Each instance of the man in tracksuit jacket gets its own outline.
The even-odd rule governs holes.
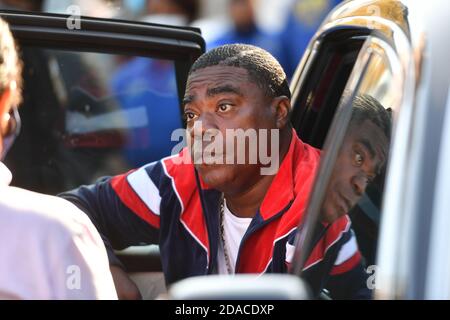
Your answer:
[[[186,161],[193,158],[187,147],[177,154],[118,176],[102,178],[96,183],[61,195],[79,206],[90,218],[101,234],[108,250],[111,268],[121,298],[120,288],[127,278],[112,250],[134,245],[159,244],[163,269],[167,285],[188,277],[218,273],[225,268],[223,261],[234,255],[233,264],[227,263],[228,270],[235,273],[284,273],[289,271],[294,251],[294,241],[300,224],[303,220],[307,202],[319,164],[320,152],[299,139],[289,123],[290,94],[285,74],[276,60],[264,50],[250,45],[226,45],[208,52],[197,60],[190,71],[183,103],[188,136],[193,135],[201,123],[201,134],[206,134],[209,129],[226,136],[226,129],[264,129],[279,130],[279,150],[275,156],[279,156],[279,169],[271,174],[261,175],[263,164],[259,161],[255,164],[209,164]],[[320,223],[323,235],[315,246],[304,267],[304,274],[315,294],[326,287],[333,298],[368,298],[369,294],[359,253],[348,215],[339,215],[334,221]],[[225,251],[222,246],[227,246],[223,232],[231,234],[222,221],[224,200],[227,212],[231,212],[236,219],[247,223],[236,250]],[[188,147],[194,141],[188,139]]]

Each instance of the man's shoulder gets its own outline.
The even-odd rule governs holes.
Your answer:
[[[188,151],[185,147],[180,153],[166,157],[154,162],[145,165],[135,170],[132,170],[125,174],[126,179],[130,181],[130,176],[143,175],[147,176],[152,179],[155,184],[158,184],[158,180],[161,180],[161,178],[173,180],[176,183],[184,182],[186,184],[191,184],[195,185],[195,169]]]
[[[298,156],[296,161],[314,161],[314,163],[320,159],[321,154],[321,150],[303,141],[297,136],[295,136],[296,144],[296,152]]]
[[[70,298],[98,298],[100,288],[107,298],[114,298],[112,280],[108,274],[106,251],[100,236],[87,216],[75,206],[64,199],[13,187],[6,187],[1,189],[2,195],[0,202],[0,241],[5,244],[0,252],[0,261],[7,261],[0,265],[0,281],[3,292],[8,297],[13,297],[29,299]],[[66,281],[71,267],[79,268],[81,273],[88,276],[81,278],[82,290],[76,291],[67,290]]]
[[[145,165],[137,169],[128,172],[124,174],[113,177],[110,181],[112,188],[122,201],[133,211],[138,210],[136,204],[146,211],[145,207],[146,206],[154,212],[159,212],[159,201],[166,196],[172,197],[174,194],[182,200],[188,200],[197,187],[194,166],[186,149],[183,149],[180,153]],[[141,201],[145,206],[139,205]]]
[[[12,187],[5,187],[2,191],[2,198],[0,201],[0,222],[1,228],[7,228],[11,233],[13,229],[18,234],[23,234],[30,233],[37,237],[41,236],[46,237],[57,236],[59,241],[69,241],[76,235],[85,233],[88,230],[95,230],[88,217],[73,204],[66,200],[58,197],[42,194],[20,188]]]

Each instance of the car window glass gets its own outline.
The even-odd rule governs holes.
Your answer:
[[[324,143],[328,129],[333,119],[338,103],[362,46],[367,36],[365,32],[356,32],[352,30],[342,30],[338,29],[329,33],[314,43],[301,77],[295,77],[291,85],[293,109],[291,121],[302,141],[321,149]]]
[[[80,52],[52,49],[43,49],[27,45],[23,48],[24,70],[24,101],[19,110],[23,121],[23,130],[7,158],[7,163],[16,174],[13,184],[42,192],[55,193],[75,187],[81,184],[91,183],[101,176],[121,173],[168,155],[177,141],[171,141],[171,132],[183,126],[177,87],[175,61],[147,57],[129,56],[104,53]],[[32,154],[34,157],[23,158],[22,154]]]
[[[307,268],[311,253],[319,246],[323,246],[323,238],[317,235],[318,230],[329,228],[340,220],[350,218],[352,231],[355,237],[358,250],[361,255],[361,262],[366,268],[375,264],[378,234],[381,216],[381,209],[393,122],[401,100],[401,80],[399,75],[395,73],[395,63],[386,48],[380,45],[381,41],[369,39],[363,48],[347,84],[336,112],[322,152],[321,167],[317,176],[312,196],[307,212],[307,217],[304,230],[308,230],[309,236],[304,231],[297,244],[297,248],[305,248],[301,260],[302,268]],[[336,264],[323,272],[324,282],[334,273],[338,265],[353,257],[350,253],[347,257],[341,257],[337,253]]]

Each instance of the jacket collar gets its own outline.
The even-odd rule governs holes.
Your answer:
[[[281,163],[279,169],[267,191],[260,208],[260,214],[263,219],[266,220],[270,219],[285,209],[293,200],[295,195],[294,190],[294,172],[293,168],[303,143],[298,137],[294,129],[292,129],[292,137],[288,151]]]

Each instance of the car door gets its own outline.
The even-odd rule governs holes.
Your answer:
[[[21,134],[5,160],[15,174],[13,185],[45,193],[54,194],[93,182],[101,176],[119,174],[171,154],[171,149],[179,142],[171,138],[173,130],[184,126],[180,103],[190,66],[205,51],[205,44],[199,29],[175,27],[135,22],[50,14],[13,12],[1,11],[0,16],[8,22],[21,50],[24,80],[23,88],[24,96],[20,111],[23,127]],[[158,248],[153,247],[130,248],[119,255],[129,272],[161,272]],[[156,281],[163,282],[161,273]]]
[[[308,259],[318,243],[317,226],[330,211],[345,212],[352,222],[351,227],[356,239],[353,245],[344,246],[337,254],[335,265],[322,273],[325,284],[352,255],[349,248],[357,248],[361,255],[361,261],[367,273],[367,287],[371,290],[375,289],[374,273],[375,273],[379,230],[382,218],[381,209],[385,193],[384,184],[390,157],[392,128],[407,125],[397,121],[400,112],[407,114],[414,107],[412,103],[415,93],[415,66],[411,47],[406,7],[399,1],[385,2],[380,1],[362,2],[355,1],[342,4],[334,10],[324,22],[312,40],[300,63],[291,83],[293,98],[292,123],[298,134],[304,141],[322,150],[322,159],[307,211],[307,217],[301,228],[302,234],[297,238],[294,273],[301,275],[308,266]],[[361,169],[373,158],[379,157],[379,152],[365,148],[370,136],[369,147],[378,146],[372,149],[383,149],[383,161],[377,161],[377,170]],[[379,119],[374,113],[359,113],[359,109],[368,108],[375,104],[382,106]],[[378,128],[376,132],[368,134],[374,122]],[[363,124],[357,131],[355,123]],[[377,8],[377,15],[372,13]],[[409,121],[405,116],[402,121]]]
[[[314,273],[321,278],[317,283],[325,285],[322,293],[309,282],[308,298],[333,298],[332,281],[337,279],[356,265],[354,261],[361,263],[363,276],[357,284],[350,281],[340,281],[341,290],[346,291],[353,287],[362,286],[367,289],[370,297],[377,284],[375,280],[379,230],[383,219],[381,207],[386,194],[385,183],[386,170],[390,163],[391,137],[397,126],[405,126],[413,107],[412,101],[415,94],[415,67],[409,39],[408,23],[404,14],[407,10],[399,1],[350,1],[336,8],[324,22],[310,43],[291,81],[292,102],[291,122],[300,138],[305,142],[322,150],[320,165],[305,214],[298,227],[300,231],[296,241],[291,272],[302,278],[305,273],[323,260],[332,260],[330,265],[324,264]],[[240,282],[245,282],[245,278],[236,276],[236,282],[226,279],[214,278],[214,284],[200,278],[197,283],[184,282],[171,291],[173,296],[195,298],[208,296],[221,297],[217,292],[224,292],[223,296],[246,297],[248,288],[238,288]],[[340,217],[332,217],[334,221],[330,223],[326,218],[334,213],[350,222],[346,223],[352,236],[334,253],[327,256],[328,251],[332,252],[345,232],[340,232],[334,238],[325,233]],[[258,291],[265,290],[274,297],[281,291],[277,283],[282,279],[294,283],[286,274],[286,278],[271,279],[264,278],[264,289],[261,283],[255,283],[250,297],[255,297]],[[368,3],[380,6],[380,16],[372,16]],[[304,283],[296,283],[296,289],[304,288]],[[399,113],[407,114],[399,123]],[[305,299],[305,295],[298,294],[297,298]],[[350,294],[339,297],[353,298]],[[206,294],[196,288],[206,290]],[[319,257],[311,261],[310,257]]]

